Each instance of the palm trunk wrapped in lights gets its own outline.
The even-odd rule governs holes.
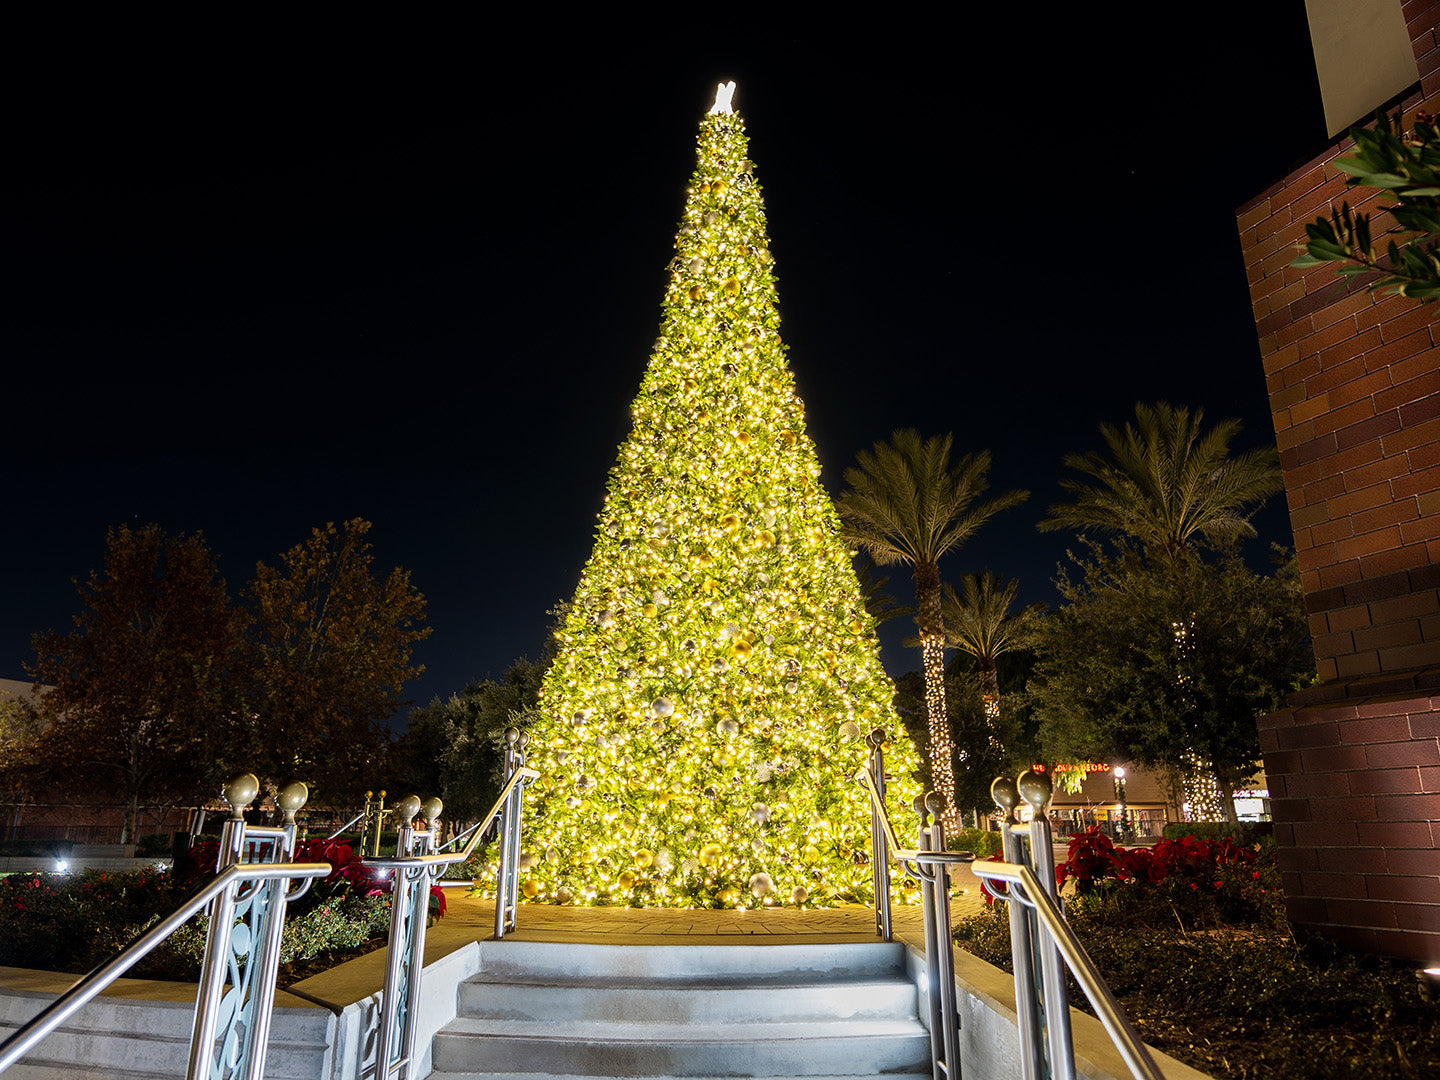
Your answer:
[[[925,690],[932,785],[945,801],[943,814],[948,823],[956,820],[955,806],[954,755],[944,685],[944,627],[941,612],[941,585],[938,565],[931,563],[917,563],[915,570],[916,595]]]

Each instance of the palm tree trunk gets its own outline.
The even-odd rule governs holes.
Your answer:
[[[942,593],[938,565],[933,563],[917,563],[915,567],[916,596],[929,736],[931,775],[936,790],[944,800],[944,817],[953,821],[955,817],[955,794],[953,753],[945,695],[943,662],[944,630],[941,608]]]

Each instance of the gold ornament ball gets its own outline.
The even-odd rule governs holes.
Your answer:
[[[533,899],[540,895],[541,889],[540,883],[534,879],[527,879],[522,886],[522,892],[525,897],[529,899]]]
[[[728,295],[734,297],[739,295],[741,291],[741,285],[738,279],[734,277],[730,277],[725,280],[722,285],[723,291]]]
[[[654,858],[653,853],[647,849],[642,848],[633,853],[632,859],[636,866],[642,868],[646,868],[652,865]]]
[[[717,179],[710,184],[710,188],[711,192],[718,195],[724,193],[728,186],[726,181],[722,179]]]
[[[618,875],[617,882],[621,888],[628,890],[633,887],[636,879],[635,874],[629,871],[624,871]]]
[[[723,850],[720,844],[711,842],[702,846],[699,853],[699,862],[701,866],[710,867],[718,866]]]

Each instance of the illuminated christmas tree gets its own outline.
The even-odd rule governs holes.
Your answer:
[[[523,893],[538,902],[737,907],[774,903],[821,905],[869,898],[869,805],[853,776],[867,757],[863,734],[882,723],[897,741],[888,747],[892,815],[914,799],[917,756],[892,711],[893,687],[881,667],[876,637],[820,469],[781,342],[763,205],[741,119],[729,109],[730,83],[701,122],[696,166],[678,233],[658,338],[633,408],[634,426],[610,475],[596,539],[540,694],[541,719],[531,729],[531,764],[543,773],[526,805]]]

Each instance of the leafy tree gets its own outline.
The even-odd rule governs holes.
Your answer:
[[[1196,558],[1161,565],[1124,544],[1112,555],[1091,542],[1084,557],[1071,556],[1079,579],[1063,573],[1056,583],[1066,604],[1044,619],[1037,634],[1038,660],[1029,688],[1042,728],[1045,753],[1053,760],[1122,758],[1173,772],[1188,760],[1203,763],[1224,796],[1227,816],[1234,821],[1232,791],[1259,763],[1257,715],[1280,706],[1287,694],[1313,677],[1314,669],[1297,566],[1292,556],[1271,576],[1256,574],[1233,552],[1211,562]]]
[[[1107,423],[1099,427],[1110,453],[1066,454],[1064,465],[1088,476],[1090,481],[1063,480],[1060,485],[1074,496],[1074,503],[1051,505],[1048,518],[1038,525],[1042,531],[1065,529],[1128,536],[1140,542],[1152,557],[1173,562],[1202,545],[1219,548],[1256,534],[1248,519],[1261,504],[1283,487],[1274,447],[1257,448],[1232,456],[1230,444],[1241,428],[1238,419],[1223,420],[1207,431],[1202,429],[1203,413],[1160,403],[1152,406],[1136,403],[1136,421],[1121,428]]]
[[[241,614],[232,606],[212,555],[201,534],[170,536],[153,523],[135,531],[123,526],[109,531],[103,569],[76,583],[82,606],[71,632],[45,631],[32,638],[37,657],[29,672],[38,684],[53,684],[39,699],[40,719],[46,726],[37,746],[51,781],[72,791],[114,793],[127,805],[121,842],[134,840],[140,807],[193,798],[195,791],[228,767],[232,758],[239,715],[236,687],[243,656]]]
[[[947,666],[945,674],[948,731],[952,744],[967,766],[955,774],[956,809],[962,816],[973,811],[983,818],[994,809],[989,787],[996,776],[1014,776],[1031,763],[1026,756],[1030,743],[1024,731],[1025,710],[1017,702],[1024,694],[1002,693],[1003,707],[995,719],[986,714],[976,672],[963,666],[966,658],[958,657]],[[928,727],[923,675],[912,671],[897,679],[896,710],[917,742],[922,740]],[[932,780],[927,770],[921,776],[928,784]],[[1023,680],[1017,689],[1023,690]]]
[[[872,450],[857,453],[857,465],[844,473],[848,488],[836,501],[847,539],[861,548],[878,565],[906,564],[913,568],[924,679],[932,778],[945,800],[946,814],[953,819],[955,808],[954,754],[949,734],[943,675],[945,637],[939,559],[969,539],[992,516],[1027,499],[1029,492],[1013,491],[983,501],[990,464],[989,452],[963,455],[951,464],[952,434],[924,439],[913,429],[895,431],[889,443],[877,442]]]
[[[7,696],[0,698],[0,800],[15,801],[28,794],[34,786],[38,764],[37,747],[42,725],[37,708],[29,697]]]
[[[461,827],[474,821],[490,808],[499,792],[505,728],[514,726],[524,729],[534,722],[545,666],[521,657],[512,663],[500,680],[486,679],[472,683],[443,702],[438,698],[411,713],[409,727],[396,746],[400,770],[417,792],[439,793],[444,802],[447,822]]]
[[[948,644],[972,658],[979,683],[979,692],[985,715],[993,720],[1000,715],[1000,691],[997,662],[1001,656],[1025,647],[1044,610],[1044,605],[1033,604],[1017,612],[1012,612],[1019,585],[1017,580],[1002,581],[987,570],[982,573],[967,573],[962,576],[960,592],[946,582],[942,603]]]
[[[1344,277],[1377,274],[1367,290],[1401,294],[1428,303],[1440,298],[1440,136],[1432,114],[1417,112],[1412,130],[1404,132],[1401,112],[1389,117],[1381,110],[1372,129],[1357,126],[1348,133],[1355,146],[1354,156],[1338,158],[1332,164],[1347,175],[1346,185],[1384,190],[1395,202],[1379,206],[1396,223],[1382,235],[1405,237],[1399,245],[1392,238],[1382,254],[1374,242],[1371,214],[1353,211],[1347,201],[1306,227],[1304,250],[1290,265],[1303,268],[1327,262],[1344,263],[1336,271]]]
[[[313,530],[310,539],[284,553],[277,568],[260,563],[246,594],[255,612],[254,650],[255,677],[253,711],[262,737],[259,749],[273,778],[300,777],[325,799],[358,798],[373,783],[389,739],[383,725],[403,703],[403,684],[421,674],[423,666],[412,663],[413,647],[432,632],[423,626],[425,599],[411,584],[408,572],[398,567],[381,577],[374,572],[369,522],[356,518],[338,527],[333,523]]]

